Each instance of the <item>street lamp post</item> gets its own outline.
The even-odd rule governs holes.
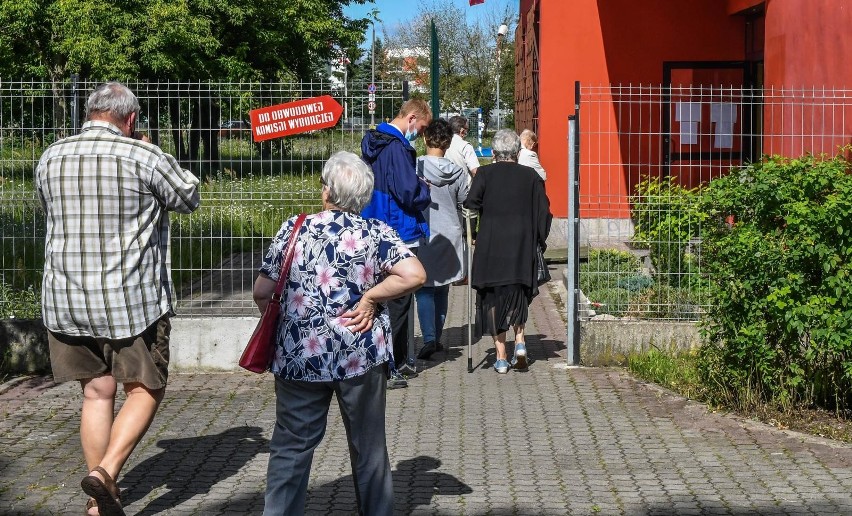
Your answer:
[[[372,36],[371,59],[371,84],[375,86],[375,21],[371,22],[372,28]],[[370,110],[371,122],[371,127],[375,127],[375,119],[374,110]]]
[[[497,36],[497,60],[496,83],[496,129],[500,130],[500,82],[501,60],[501,51],[503,39],[508,32],[508,26],[505,24],[501,24],[498,29]]]

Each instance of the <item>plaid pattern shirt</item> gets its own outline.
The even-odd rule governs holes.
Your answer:
[[[45,264],[42,291],[42,312],[45,326],[50,330],[62,334],[116,339],[137,336],[164,315],[172,312],[172,286],[170,264],[169,212],[190,213],[199,206],[198,180],[191,172],[182,169],[174,158],[155,145],[123,136],[117,126],[101,121],[87,121],[79,134],[55,142],[44,151],[36,170],[36,184],[46,216]]]

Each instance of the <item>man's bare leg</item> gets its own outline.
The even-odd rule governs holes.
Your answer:
[[[80,426],[80,436],[85,459],[89,471],[100,464],[108,448],[113,423],[115,398],[117,386],[114,378],[110,375],[80,381],[83,389],[83,401]]]
[[[111,375],[90,379],[82,380],[81,384],[83,391],[83,403],[81,415],[80,432],[81,443],[88,471],[99,465],[105,456],[109,443],[114,417],[115,396],[117,388],[117,384]],[[89,516],[95,516],[99,515],[98,508],[94,507],[88,510]]]
[[[104,419],[97,420],[110,429],[106,447],[101,450],[103,429],[96,432],[87,425],[88,433],[96,438],[90,437],[91,453],[85,451],[86,446],[84,443],[84,450],[90,475],[105,480],[101,474],[92,469],[97,466],[104,468],[113,479],[117,481],[119,473],[134,449],[149,428],[164,394],[165,389],[152,390],[139,383],[129,383],[124,385],[127,398],[114,420],[108,420],[109,426],[106,425]],[[105,395],[106,391],[98,391],[98,395]],[[81,439],[83,434],[83,427],[81,423]],[[94,424],[96,418],[92,417],[91,423]],[[97,462],[90,462],[99,459]]]

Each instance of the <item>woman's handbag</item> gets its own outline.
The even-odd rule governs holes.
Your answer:
[[[547,265],[544,258],[542,249],[540,245],[536,245],[536,249],[537,283],[539,287],[551,280],[551,276]]]
[[[302,212],[296,220],[283,256],[281,270],[272,299],[268,304],[239,361],[239,366],[256,373],[262,373],[269,370],[272,360],[275,347],[274,341],[277,329],[282,293],[289,274],[299,230],[307,215]]]

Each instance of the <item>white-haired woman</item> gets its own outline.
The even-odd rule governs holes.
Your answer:
[[[480,212],[480,224],[472,264],[471,285],[477,291],[476,338],[488,333],[493,337],[496,351],[495,371],[505,374],[511,366],[520,370],[527,368],[527,353],[524,331],[529,305],[538,292],[536,255],[538,246],[545,250],[551,219],[543,181],[532,168],[517,164],[521,144],[518,135],[512,130],[504,129],[497,132],[492,143],[494,163],[479,168],[463,206]],[[511,326],[515,330],[514,354],[510,364],[506,348],[506,333]]]
[[[534,149],[537,145],[538,139],[536,133],[528,129],[524,129],[520,134],[521,149],[517,160],[519,164],[533,168],[543,180],[546,180],[546,172],[541,164],[537,154]]]
[[[374,178],[369,167],[355,154],[340,151],[329,158],[321,173],[323,212],[308,216],[298,233],[293,261],[282,299],[282,313],[272,368],[276,389],[276,422],[270,443],[264,515],[303,515],[313,453],[323,437],[332,394],[336,395],[347,434],[359,513],[389,515],[393,514],[393,489],[385,433],[385,404],[389,362],[392,358],[391,329],[385,302],[415,290],[425,282],[425,270],[392,229],[381,221],[362,219],[358,214],[371,198]],[[262,313],[271,299],[279,274],[283,251],[294,226],[295,216],[283,224],[267,252],[254,288],[254,299]]]

